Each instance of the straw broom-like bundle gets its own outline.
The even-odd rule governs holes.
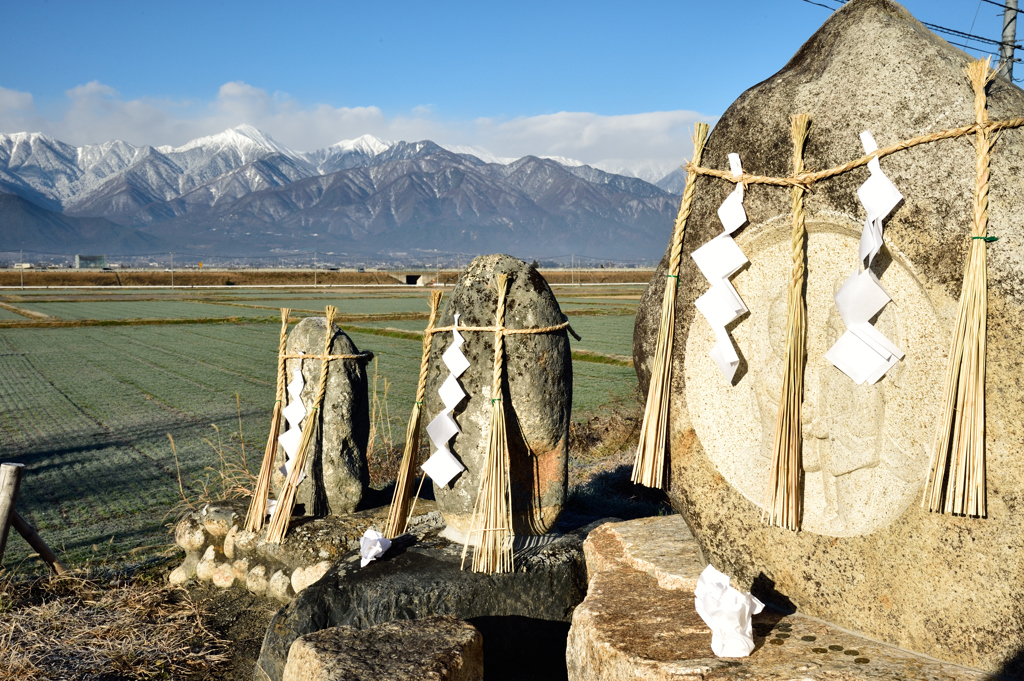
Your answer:
[[[430,315],[427,329],[424,334],[422,356],[416,395],[407,430],[404,451],[397,478],[395,490],[384,535],[392,539],[405,532],[410,514],[410,499],[415,467],[420,447],[421,437],[422,405],[425,395],[426,380],[434,326],[442,295],[440,291],[433,291],[430,298]]]
[[[513,541],[511,499],[510,461],[502,396],[502,387],[504,348],[504,322],[505,302],[508,279],[507,274],[500,274],[497,279],[498,297],[496,313],[494,366],[491,395],[492,415],[486,462],[477,497],[471,522],[471,529],[467,537],[462,556],[462,568],[464,568],[467,551],[473,534],[477,532],[481,534],[480,544],[473,553],[472,571],[493,574],[510,572],[514,569],[512,545]],[[477,517],[481,516],[481,528],[475,531]]]
[[[801,520],[802,429],[801,412],[806,345],[806,306],[804,295],[806,232],[803,201],[805,189],[795,185],[792,189],[791,276],[788,295],[786,360],[782,389],[774,434],[773,453],[767,491],[766,506],[762,514],[762,522],[793,530],[799,529]],[[810,121],[808,114],[798,114],[791,117],[794,175],[803,172],[803,148],[807,137]]]
[[[990,153],[995,140],[989,128],[980,127],[976,134],[976,180],[971,241],[952,343],[947,364],[943,410],[922,503],[927,510],[979,517],[987,515],[985,441],[985,392],[987,337],[987,262],[986,243],[996,238],[987,236]],[[974,90],[976,122],[988,122],[985,88],[995,75],[986,59],[971,63],[965,70]]]
[[[291,470],[285,482],[267,530],[267,542],[280,543],[286,534],[293,509],[297,490],[309,447],[311,443],[325,395],[331,345],[333,338],[333,322],[337,311],[336,307],[328,305],[325,310],[326,320],[325,344],[318,386],[313,408],[308,415],[302,431],[302,435]]]
[[[669,265],[666,285],[654,363],[650,379],[648,395],[631,480],[636,484],[661,489],[664,484],[665,454],[667,430],[668,400],[671,381],[671,358],[674,335],[676,299],[684,233],[695,191],[696,167],[700,164],[708,132],[708,126],[703,123],[696,123],[694,133],[694,157],[689,167],[686,185],[674,227],[670,251]]]
[[[259,532],[264,525],[274,463],[278,445],[277,440],[280,430],[286,381],[286,362],[284,357],[287,338],[288,319],[290,311],[288,308],[281,308],[281,326],[279,344],[279,358],[277,372],[276,400],[273,410],[270,431],[260,472],[253,494],[245,526],[246,531]]]

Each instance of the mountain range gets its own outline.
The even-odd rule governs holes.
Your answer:
[[[515,160],[481,157],[462,148],[448,149],[429,141],[388,143],[368,135],[311,152],[295,152],[252,126],[244,125],[176,147],[135,146],[122,141],[76,147],[35,132],[0,135],[0,251],[23,249],[52,252],[97,251],[126,255],[178,251],[196,254],[264,255],[316,250],[358,255],[401,252],[480,253],[502,251],[529,258],[571,253],[614,259],[656,258],[661,252],[670,232],[681,191],[675,172],[656,184],[607,172],[570,160],[528,156]]]

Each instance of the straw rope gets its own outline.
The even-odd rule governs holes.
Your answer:
[[[976,149],[976,176],[971,237],[964,279],[945,377],[944,405],[921,504],[929,511],[981,517],[987,515],[985,441],[985,386],[987,343],[987,244],[996,238],[987,236],[991,151],[996,139],[988,122],[985,88],[995,75],[988,59],[970,64],[965,71],[974,89],[977,126]]]
[[[360,360],[370,360],[374,358],[374,353],[370,351],[366,351],[355,354],[344,354],[332,355],[327,353],[318,355],[298,353],[293,353],[282,355],[282,359],[313,359],[330,361],[337,360],[355,359]]]
[[[521,329],[512,329],[501,326],[457,326],[459,332],[489,332],[496,333],[500,332],[503,335],[531,334],[550,333],[566,329],[578,340],[582,340],[571,327],[568,320],[558,324],[544,327]],[[428,331],[433,334],[453,331],[457,327],[453,326],[447,326],[443,327],[438,327]]]
[[[737,176],[728,171],[700,167],[691,162],[685,166],[688,172],[715,177],[734,183],[751,184],[763,184],[779,186],[801,186],[806,188],[815,183],[866,165],[874,158],[881,158],[918,145],[975,134],[985,131],[990,133],[1006,129],[1024,127],[1024,117],[992,121],[987,119],[982,122],[927,134],[893,144],[839,166],[816,172],[797,172],[787,177],[777,177],[754,175],[745,172]]]
[[[804,206],[804,187],[796,185],[792,187],[791,275],[788,292],[786,362],[774,434],[773,451],[765,508],[762,514],[762,522],[793,530],[799,529],[801,518],[800,498],[802,433],[801,412],[806,345],[806,303],[804,296],[806,233]],[[803,171],[803,151],[810,124],[809,114],[798,114],[791,117],[791,133],[793,141],[793,159],[794,175]]]
[[[288,321],[290,309],[281,307],[281,327],[279,339],[279,350],[277,374],[276,399],[273,410],[270,430],[261,467],[246,520],[245,530],[258,533],[264,525],[273,469],[278,445],[277,440],[281,423],[286,381],[286,364],[284,356],[287,338]]]
[[[695,191],[696,170],[699,166],[708,132],[708,125],[699,122],[695,127],[694,138],[694,158],[690,165],[695,169],[689,171],[686,186],[674,226],[670,249],[669,278],[675,280],[666,282],[655,360],[650,379],[648,395],[631,479],[633,483],[660,489],[664,487],[665,447],[667,430],[668,396],[671,380],[671,356],[674,339],[675,306],[684,235]]]
[[[411,512],[409,505],[415,466],[420,447],[421,437],[422,406],[426,389],[426,381],[434,327],[442,295],[440,291],[433,291],[430,297],[430,314],[422,345],[422,354],[415,400],[408,424],[403,455],[396,481],[396,485],[384,535],[392,539],[406,532]]]
[[[303,470],[307,454],[325,396],[330,357],[347,357],[330,355],[330,349],[333,339],[334,319],[337,312],[337,307],[328,305],[325,310],[326,322],[325,342],[317,391],[313,408],[307,416],[302,433],[302,437],[290,472],[286,479],[280,496],[267,530],[267,542],[280,543],[286,534],[291,515],[294,508],[297,489]],[[300,355],[308,359],[310,355]]]
[[[510,572],[514,570],[512,545],[513,541],[511,495],[510,461],[502,395],[502,383],[504,364],[504,319],[509,275],[499,274],[497,280],[498,296],[495,316],[494,363],[492,376],[491,397],[492,412],[487,457],[462,555],[462,566],[464,570],[466,555],[474,533],[482,534],[479,545],[473,553],[472,571],[493,574]],[[478,515],[482,526],[476,528]]]

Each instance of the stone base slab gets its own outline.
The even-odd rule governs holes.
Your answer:
[[[397,620],[361,630],[351,626],[334,627],[300,637],[292,643],[282,681],[304,681],[312,678],[321,681],[483,681],[483,639],[479,631],[469,623],[450,617],[439,616],[415,620]]]
[[[603,525],[591,532],[584,544],[589,580],[587,597],[574,611],[567,647],[568,678],[573,681],[661,681],[746,679],[851,681],[865,679],[898,679],[912,681],[982,680],[990,677],[985,673],[936,660],[864,638],[817,619],[768,609],[754,617],[755,651],[747,658],[716,658],[711,650],[711,632],[694,609],[693,587],[705,564],[682,516],[670,516]]]

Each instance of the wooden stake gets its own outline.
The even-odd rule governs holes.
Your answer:
[[[10,518],[13,513],[17,498],[24,465],[19,463],[5,463],[0,466],[0,563],[2,563],[10,524]]]
[[[408,425],[403,456],[396,482],[395,490],[384,535],[392,540],[406,531],[410,514],[409,504],[411,496],[411,491],[421,439],[422,404],[425,396],[426,380],[434,326],[442,295],[441,291],[433,291],[430,298],[430,315],[428,325],[424,334],[421,363],[415,401],[413,406]]]
[[[328,305],[325,310],[326,322],[325,344],[318,387],[313,407],[307,417],[303,428],[301,440],[290,472],[286,479],[267,530],[267,542],[280,543],[287,532],[290,519],[295,503],[295,498],[307,455],[319,417],[325,396],[330,351],[333,337],[334,318],[337,312],[337,307]]]
[[[672,351],[674,339],[675,308],[684,234],[695,191],[696,167],[700,164],[708,132],[708,125],[697,122],[693,136],[694,156],[689,166],[686,185],[675,223],[670,248],[670,257],[657,343],[639,440],[631,479],[636,484],[661,489],[664,485],[665,456],[669,394],[672,371]]]
[[[803,200],[805,189],[796,185],[792,188],[791,275],[788,294],[786,359],[782,388],[774,434],[773,453],[765,506],[761,522],[798,531],[801,522],[802,446],[801,410],[803,395],[803,382],[806,357],[806,303],[804,295],[806,232]],[[803,151],[810,124],[809,114],[798,114],[791,117],[794,175],[803,172]]]
[[[474,533],[481,533],[480,542],[473,555],[472,571],[492,574],[512,572],[514,568],[512,544],[513,544],[510,463],[502,394],[502,384],[504,361],[504,321],[506,294],[509,279],[505,273],[497,276],[498,297],[496,309],[494,367],[492,377],[491,402],[492,407],[491,424],[486,461],[462,557],[463,569],[468,549]],[[480,528],[475,530],[479,516]]]
[[[987,476],[985,454],[985,391],[987,342],[987,242],[996,240],[987,236],[989,183],[991,150],[995,140],[988,127],[979,127],[976,136],[976,179],[971,240],[956,322],[946,369],[943,413],[940,421],[921,506],[931,511],[978,517],[987,515]],[[974,90],[976,123],[988,123],[986,87],[996,74],[990,67],[990,58],[970,63],[965,70]]]
[[[281,307],[281,327],[279,339],[279,357],[277,371],[276,399],[273,410],[270,430],[260,473],[253,494],[245,526],[246,531],[259,532],[264,526],[274,464],[276,457],[285,396],[285,387],[287,382],[285,353],[290,309]]]
[[[67,568],[61,562],[56,555],[39,535],[34,528],[17,513],[17,511],[12,511],[11,516],[11,524],[57,575],[61,575],[67,572]]]

